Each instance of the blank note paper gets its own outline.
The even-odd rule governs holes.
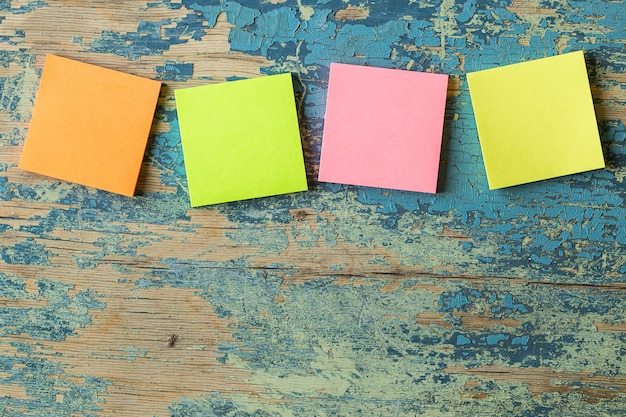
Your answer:
[[[200,206],[276,195],[308,190],[291,73],[257,78],[177,90],[175,93],[191,206]]]
[[[436,193],[448,79],[447,75],[368,67],[331,63],[319,174],[319,181],[432,193]]]
[[[472,73],[467,76],[490,189],[496,189],[605,167],[583,52],[581,51]]]
[[[46,60],[19,167],[25,170],[128,196],[134,193],[155,111],[161,86],[159,82],[52,55],[48,55]]]

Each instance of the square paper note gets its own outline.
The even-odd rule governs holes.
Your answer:
[[[25,170],[129,196],[133,196],[141,166],[160,90],[160,82],[142,78],[56,56],[49,55],[46,60],[19,167]]]
[[[175,91],[185,165],[192,207],[308,190],[291,74],[281,74],[272,76],[183,89]]]
[[[331,66],[319,174],[319,181],[432,193],[436,193],[448,78],[444,75],[332,63]]]
[[[467,76],[490,189],[496,189],[605,167],[583,53],[581,51],[472,73]]]

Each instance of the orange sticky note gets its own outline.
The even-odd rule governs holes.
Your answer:
[[[25,170],[128,196],[134,193],[159,95],[161,82],[151,80],[52,55],[48,55],[46,60],[19,167]]]

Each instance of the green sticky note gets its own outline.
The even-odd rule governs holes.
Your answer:
[[[304,191],[308,188],[306,176],[291,74],[281,74],[258,78],[176,90],[175,95],[191,204],[193,207]]]
[[[552,57],[470,73],[467,77],[490,189],[507,187],[601,168],[605,166],[583,52],[579,51]]]

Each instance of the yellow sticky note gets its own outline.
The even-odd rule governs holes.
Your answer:
[[[502,188],[606,167],[605,166],[583,53],[581,51],[467,74],[471,98],[490,189]]]
[[[271,76],[182,89],[175,91],[176,102],[191,204],[193,207],[303,191],[308,188],[291,74],[280,74]]]

